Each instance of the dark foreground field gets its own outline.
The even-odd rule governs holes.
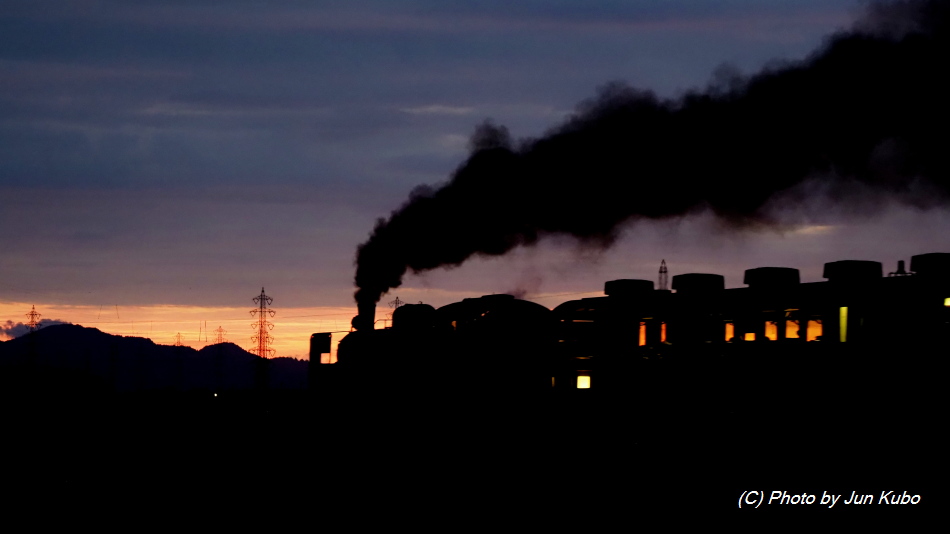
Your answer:
[[[233,515],[254,512],[303,515],[315,525],[343,521],[353,524],[384,519],[423,525],[447,514],[462,524],[506,515],[526,526],[549,522],[636,519],[644,514],[673,511],[672,520],[694,512],[867,514],[898,510],[911,516],[944,507],[945,442],[935,406],[902,404],[908,399],[868,399],[819,411],[822,403],[791,399],[747,399],[741,404],[719,400],[601,396],[592,390],[570,395],[525,396],[404,394],[400,396],[296,395],[232,398],[110,397],[25,404],[7,398],[3,408],[3,482],[9,491],[6,506],[37,505],[93,517],[112,518],[131,507],[162,515],[192,508]],[[852,491],[877,495],[884,491],[922,495],[919,505],[859,507],[763,506],[758,510],[738,510],[739,495],[749,491],[851,495]]]

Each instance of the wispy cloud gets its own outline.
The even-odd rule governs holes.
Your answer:
[[[831,233],[836,229],[836,225],[806,225],[795,229],[790,232],[794,235],[804,235],[808,236],[821,235],[826,235]]]
[[[468,115],[473,113],[475,109],[471,107],[459,106],[452,106],[437,104],[422,106],[406,108],[402,108],[401,111],[407,113],[421,115]]]
[[[778,24],[782,27],[836,24],[847,20],[840,0],[833,2],[800,2],[792,11],[781,2],[736,2],[731,7],[722,3],[671,3],[638,2],[616,3],[612,8],[580,7],[585,4],[538,2],[515,6],[484,3],[462,7],[439,2],[423,2],[415,8],[395,9],[391,3],[370,1],[330,6],[301,6],[295,3],[270,2],[265,8],[235,1],[226,7],[198,3],[137,5],[104,3],[93,8],[52,9],[29,5],[35,0],[19,7],[20,15],[65,20],[78,20],[153,28],[195,28],[205,31],[251,30],[255,32],[374,31],[421,32],[440,33],[502,31],[516,32],[537,31],[564,31],[603,32],[703,30],[712,31],[760,31],[760,27]]]

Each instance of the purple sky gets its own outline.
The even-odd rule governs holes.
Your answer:
[[[468,136],[486,117],[507,126],[514,137],[537,136],[556,124],[605,83],[618,80],[671,97],[707,84],[722,63],[750,74],[774,62],[802,60],[831,33],[849,26],[860,5],[853,1],[604,1],[478,2],[464,8],[448,2],[157,1],[128,3],[104,1],[54,2],[6,0],[0,8],[0,207],[0,301],[67,304],[79,306],[122,305],[246,306],[263,284],[278,307],[351,306],[354,251],[378,219],[400,206],[415,185],[443,182],[466,157]],[[944,211],[919,212],[894,206],[847,208],[816,201],[802,211],[782,214],[788,227],[731,234],[703,216],[630,228],[614,249],[595,253],[567,240],[551,240],[503,258],[473,261],[455,270],[408,277],[396,295],[439,305],[467,296],[520,290],[530,295],[598,291],[609,278],[653,278],[662,257],[673,274],[695,271],[725,274],[729,286],[741,285],[742,269],[772,264],[801,268],[804,281],[820,280],[822,263],[845,258],[884,261],[886,273],[914,253],[944,251],[950,218]],[[537,302],[553,307],[563,299],[548,297]]]

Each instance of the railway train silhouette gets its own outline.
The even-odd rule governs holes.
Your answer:
[[[763,267],[745,270],[745,287],[726,289],[721,274],[691,273],[672,276],[671,290],[655,289],[653,281],[624,279],[605,282],[604,296],[567,301],[552,309],[508,295],[491,295],[466,299],[437,309],[425,304],[405,304],[394,311],[390,329],[358,328],[340,340],[336,364],[312,366],[317,387],[392,389],[440,388],[449,391],[599,391],[657,397],[687,393],[693,397],[729,390],[750,394],[809,390],[861,394],[872,392],[875,384],[912,390],[946,354],[950,330],[950,252],[913,255],[908,271],[900,260],[897,270],[885,276],[881,262],[846,260],[824,264],[824,282],[802,283],[797,268]],[[330,334],[314,334],[311,339],[311,362],[330,351]],[[373,323],[356,317],[353,325]]]

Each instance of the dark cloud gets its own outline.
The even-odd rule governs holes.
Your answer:
[[[394,110],[440,104],[485,107],[513,101],[554,104],[571,101],[601,79],[621,72],[634,77],[665,76],[709,47],[692,47],[680,32],[664,30],[655,35],[627,27],[618,37],[604,38],[600,28],[589,28],[566,40],[560,28],[510,28],[507,22],[559,21],[565,22],[704,18],[713,14],[739,16],[749,2],[719,4],[711,9],[695,3],[615,2],[594,6],[572,2],[456,6],[438,2],[414,2],[395,8],[386,2],[357,2],[344,7],[334,4],[283,2],[166,3],[78,2],[67,7],[43,2],[8,2],[0,15],[0,129],[6,149],[0,161],[0,185],[14,183],[161,185],[173,182],[248,180],[266,171],[270,180],[298,182],[331,171],[343,151],[380,152],[379,139],[392,150],[429,131],[420,131]],[[308,156],[333,141],[349,143],[348,147],[314,160]],[[656,84],[672,90],[693,82],[682,75]],[[364,180],[365,170],[346,162],[342,165],[350,180]],[[551,118],[531,119],[525,124],[534,130],[550,123]],[[648,53],[664,55],[655,63],[640,60]],[[367,179],[380,184],[387,181],[379,174]],[[771,2],[768,9],[784,9],[781,2]],[[352,21],[376,21],[356,28]],[[452,124],[455,133],[468,122]]]
[[[318,291],[348,293],[351,251],[378,214],[390,211],[416,184],[444,180],[465,156],[466,133],[485,116],[503,120],[512,141],[561,121],[575,102],[604,80],[623,77],[668,97],[702,82],[713,67],[725,59],[752,73],[766,57],[799,57],[838,21],[851,0],[788,2],[751,0],[720,2],[533,2],[517,3],[235,1],[155,2],[10,0],[0,8],[0,194],[6,203],[0,213],[4,299],[22,290],[41,293],[58,302],[74,299],[94,306],[106,302],[233,303],[233,287],[305,280]],[[320,302],[345,303],[335,295]]]

